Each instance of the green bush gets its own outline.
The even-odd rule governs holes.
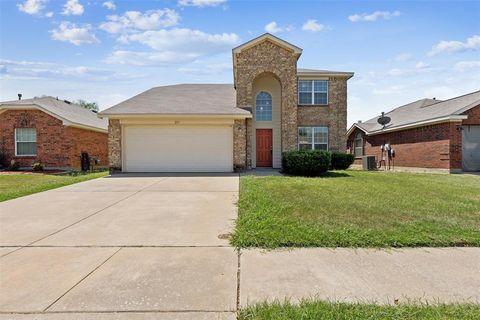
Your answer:
[[[311,150],[303,150],[299,151],[290,151],[282,153],[282,163],[283,171],[289,174],[301,176],[319,176],[327,172],[330,166],[331,160],[331,154],[325,151]]]
[[[44,170],[44,166],[43,164],[39,162],[34,162],[36,163],[33,163],[32,167],[33,171],[42,171]]]
[[[331,168],[334,170],[344,170],[348,168],[354,162],[355,158],[354,154],[349,154],[336,152],[332,152],[331,157]]]

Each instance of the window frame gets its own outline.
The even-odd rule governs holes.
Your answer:
[[[361,132],[357,132],[354,137],[354,142],[353,149],[355,157],[362,157],[364,154],[363,135]],[[357,149],[361,149],[361,153],[359,154],[357,154]],[[360,141],[361,146],[357,146],[357,141]]]
[[[18,157],[26,157],[37,156],[38,152],[34,154],[18,154],[18,143],[35,143],[36,148],[34,149],[37,149],[37,132],[36,128],[28,127],[20,127],[14,129],[14,133],[15,149],[15,156]],[[17,138],[17,130],[20,129],[31,129],[35,130],[35,141],[18,141]]]
[[[320,106],[324,106],[329,105],[329,80],[327,79],[298,79],[297,87],[298,89],[297,95],[298,105],[313,106],[317,105]],[[303,93],[311,93],[311,103],[300,103],[300,94]],[[315,91],[315,81],[324,81],[326,84],[326,91]],[[315,98],[315,93],[325,93],[326,95],[326,103],[316,103]],[[311,92],[309,91],[300,91],[300,82],[302,81],[311,82]]]
[[[272,122],[273,120],[273,98],[271,93],[265,90],[262,90],[258,92],[255,97],[255,121],[258,122]],[[265,93],[269,95],[270,99],[270,120],[258,120],[257,112],[258,112],[257,104],[258,98],[261,93]]]
[[[299,150],[303,150],[305,149],[300,149],[300,142],[299,138],[300,134],[300,129],[308,128],[311,129],[311,148],[305,150],[319,150],[321,151],[323,149],[315,149],[315,145],[326,145],[326,149],[323,151],[328,151],[329,149],[329,127],[327,126],[299,126],[297,129],[297,149]],[[315,129],[321,129],[319,128],[326,129],[326,142],[319,143],[315,141]]]

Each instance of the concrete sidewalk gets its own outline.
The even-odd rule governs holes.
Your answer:
[[[304,249],[265,251],[261,250],[241,250],[240,304],[244,306],[258,302],[289,299],[294,302],[307,298],[334,301],[391,304],[396,302],[403,303],[413,302],[480,303],[480,248],[424,248],[383,250],[375,249],[335,249],[314,248]]]

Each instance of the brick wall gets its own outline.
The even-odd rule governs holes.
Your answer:
[[[480,125],[480,105],[477,106],[473,108],[472,108],[466,112],[463,113],[463,114],[468,116],[468,119],[464,120],[462,124],[465,125]]]
[[[70,159],[70,167],[81,168],[81,159],[80,157],[82,152],[87,152],[91,158],[93,157],[99,160],[99,164],[96,166],[103,167],[108,167],[108,135],[105,133],[98,132],[71,127],[65,127],[65,135],[67,140],[71,141],[71,145],[69,157]]]
[[[454,169],[462,169],[462,134],[458,127],[461,125],[480,125],[480,105],[469,110],[463,114],[469,117],[461,122],[451,122],[438,124],[372,136],[365,136],[363,133],[364,141],[364,155],[375,155],[378,161],[381,157],[381,153],[380,146],[386,142],[391,144],[394,149],[396,154],[395,161],[395,165],[399,166],[429,168]],[[347,143],[348,150],[353,153],[354,139],[356,133],[361,131],[357,128],[349,135]],[[361,160],[357,159],[354,164],[361,164]]]
[[[0,114],[0,151],[6,155],[6,165],[13,159],[22,166],[30,166],[35,162],[41,162],[47,167],[76,168],[80,168],[79,153],[80,149],[93,154],[97,154],[106,161],[106,148],[107,134],[63,126],[62,121],[47,114],[39,110],[9,110]],[[37,156],[15,156],[15,128],[35,128],[37,132]]]
[[[381,145],[389,143],[395,151],[395,166],[411,167],[430,168],[453,169],[461,168],[461,133],[457,129],[457,123],[443,123],[400,131],[371,136],[367,136],[363,135],[364,147],[364,155],[376,155],[377,161],[382,158]],[[348,149],[353,153],[353,140],[359,129],[357,129],[348,137]],[[357,159],[356,164],[362,164]]]

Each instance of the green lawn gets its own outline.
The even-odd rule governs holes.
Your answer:
[[[325,302],[304,302],[299,305],[293,305],[289,303],[260,304],[241,310],[239,320],[362,320],[366,319],[371,320],[410,320],[414,319],[419,320],[443,320],[450,319],[475,320],[480,318],[480,305],[412,305],[384,306],[364,304],[331,303]]]
[[[231,243],[238,247],[263,247],[268,248],[283,247],[406,247],[429,246],[480,246],[480,177],[468,175],[446,175],[370,172],[349,170],[335,172],[324,178],[278,177],[265,177],[245,176],[241,178],[240,185],[239,214]]]
[[[87,173],[86,174],[80,173],[74,173],[58,175],[48,174],[16,174],[0,175],[0,202],[39,192],[64,186],[88,180],[106,176],[109,174],[106,170],[101,172]]]

